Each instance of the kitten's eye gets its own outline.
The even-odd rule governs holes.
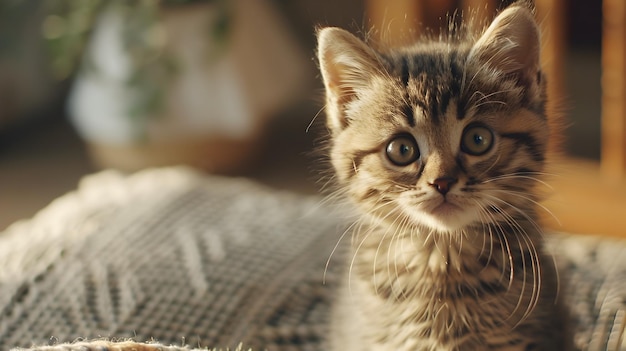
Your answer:
[[[385,151],[388,159],[394,164],[398,166],[406,166],[417,160],[420,156],[419,149],[415,140],[411,135],[400,135],[391,140],[388,144]]]
[[[491,149],[494,139],[493,132],[487,127],[480,125],[470,125],[465,130],[462,136],[461,147],[462,151],[471,155],[478,156],[483,155]]]

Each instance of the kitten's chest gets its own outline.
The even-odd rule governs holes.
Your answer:
[[[432,303],[469,298],[479,298],[483,292],[497,292],[510,272],[503,259],[504,256],[498,243],[480,244],[459,238],[429,242],[421,238],[414,237],[409,235],[378,240],[365,239],[359,247],[353,251],[355,274],[369,285],[377,297],[397,302],[402,301],[423,300]],[[499,250],[501,254],[493,254]]]
[[[371,342],[386,347],[392,346],[394,350],[461,350],[481,349],[490,340],[507,340],[511,335],[512,326],[507,319],[511,318],[519,297],[516,284],[508,284],[509,272],[504,264],[484,247],[473,244],[449,241],[426,247],[415,238],[403,237],[371,245],[366,242],[355,252],[355,276],[351,278],[352,300],[356,302],[363,318],[365,333]]]

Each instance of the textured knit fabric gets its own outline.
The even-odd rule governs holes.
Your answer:
[[[97,340],[84,342],[80,341],[71,343],[67,343],[45,346],[41,346],[35,347],[36,351],[230,351],[230,349],[206,349],[208,348],[200,349],[192,348],[188,346],[173,346],[152,342],[141,343],[132,341],[119,341]],[[244,350],[241,345],[233,351],[242,351]],[[16,349],[20,351],[25,349]]]
[[[15,224],[0,236],[0,350],[19,348],[53,351],[139,351],[243,348],[257,350],[325,350],[323,339],[328,326],[327,316],[335,287],[339,284],[348,238],[335,250],[337,243],[349,224],[320,198],[271,190],[247,180],[204,176],[182,167],[141,172],[127,177],[110,171],[87,178],[78,190],[57,200],[31,220]],[[580,350],[619,350],[624,327],[626,287],[626,250],[623,242],[564,235],[550,236],[549,246],[556,253],[563,278],[562,291],[575,326],[574,342]]]

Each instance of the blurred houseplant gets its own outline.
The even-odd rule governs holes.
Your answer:
[[[310,74],[307,60],[269,2],[261,0],[55,0],[49,4],[50,14],[42,26],[54,58],[53,65],[59,77],[68,76],[79,65],[68,103],[70,116],[80,135],[85,138],[95,162],[102,167],[112,167],[128,170],[171,164],[184,163],[218,172],[235,172],[244,168],[260,144],[267,118],[305,91]]]

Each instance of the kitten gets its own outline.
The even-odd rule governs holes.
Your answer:
[[[345,30],[327,27],[318,31],[318,57],[326,92],[327,126],[330,132],[330,158],[340,187],[363,215],[354,227],[349,275],[334,308],[330,341],[333,351],[377,350],[564,350],[556,303],[557,280],[552,259],[542,251],[542,240],[535,213],[540,197],[536,188],[545,164],[549,134],[546,112],[546,83],[540,67],[540,34],[530,6],[517,2],[502,11],[481,36],[432,40],[384,53],[376,51]]]

